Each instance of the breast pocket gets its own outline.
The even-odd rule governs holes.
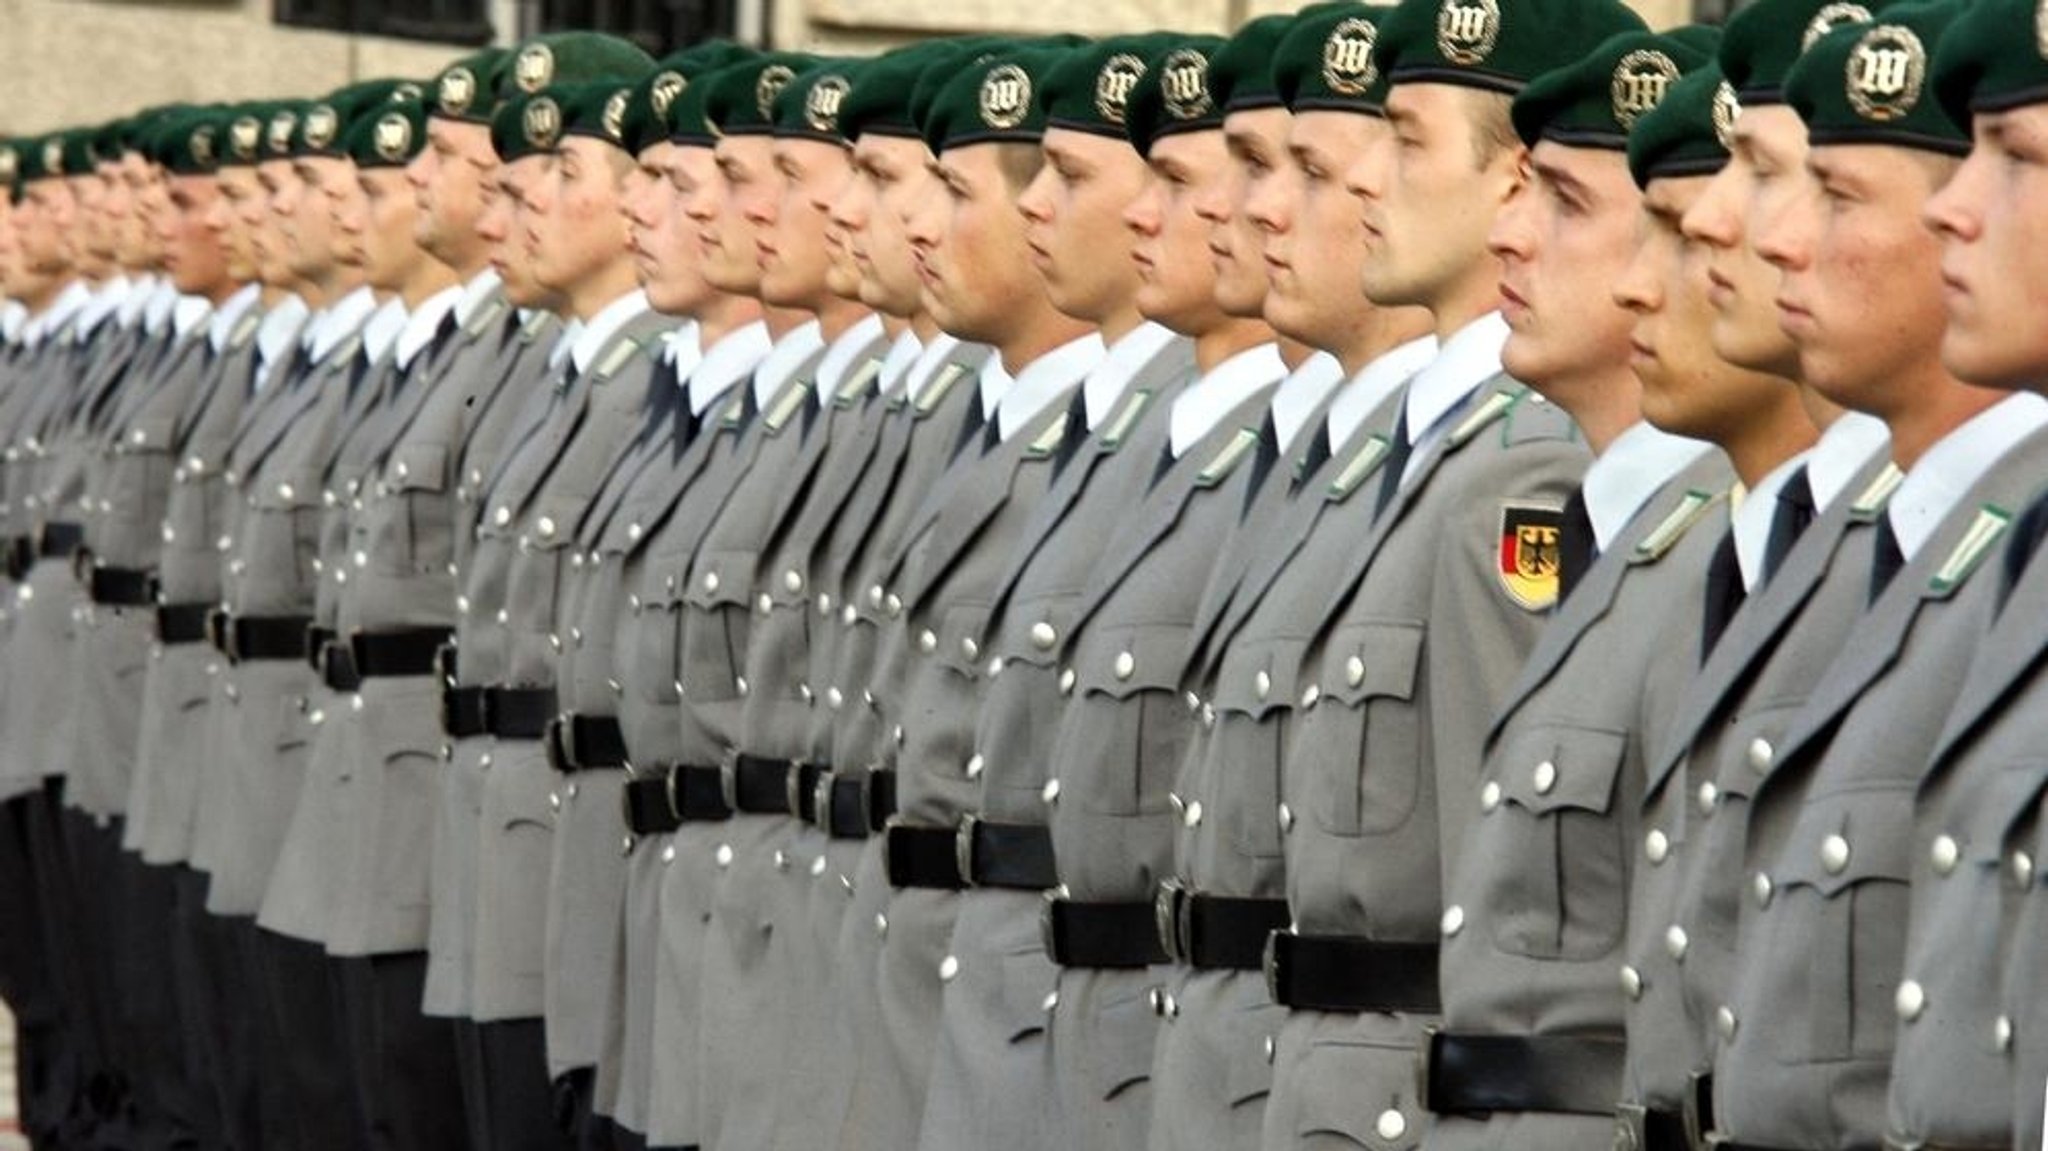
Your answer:
[[[741,698],[758,554],[751,551],[709,551],[699,554],[680,590],[685,616],[681,635],[685,693],[694,701],[723,702]]]
[[[1496,943],[1508,952],[1539,958],[1590,958],[1606,953],[1620,942],[1628,875],[1623,826],[1614,802],[1629,739],[1626,732],[1559,725],[1540,725],[1512,734],[1490,760],[1492,771],[1482,785],[1482,822],[1474,833],[1480,845],[1468,864],[1485,876]]]
[[[378,483],[379,509],[369,526],[371,560],[380,574],[403,578],[445,570],[454,560],[454,509],[447,472],[450,454],[446,444],[408,443],[397,448]]]
[[[241,530],[247,584],[269,587],[274,580],[302,590],[313,586],[312,560],[316,557],[322,513],[320,477],[316,471],[303,469],[280,477],[266,478],[248,494],[251,515]],[[255,614],[271,614],[285,609],[281,605],[259,609]],[[308,590],[301,607],[310,606],[311,596]]]
[[[1080,729],[1077,742],[1066,745],[1064,755],[1095,766],[1072,775],[1077,800],[1091,812],[1121,816],[1136,815],[1160,808],[1175,780],[1195,717],[1179,689],[1187,658],[1188,632],[1184,626],[1169,624],[1106,629],[1087,649],[1076,668],[1081,695],[1092,721]]]
[[[1320,692],[1315,728],[1317,738],[1329,742],[1315,751],[1314,761],[1327,766],[1317,780],[1303,781],[1315,801],[1315,814],[1332,834],[1353,836],[1391,833],[1409,825],[1417,808],[1423,770],[1420,719],[1413,704],[1424,652],[1425,626],[1403,621],[1368,621],[1344,625],[1333,633],[1321,659],[1316,683]]]

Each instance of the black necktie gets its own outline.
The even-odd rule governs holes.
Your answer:
[[[2003,580],[1998,602],[2001,611],[2016,585],[2048,536],[2048,493],[2043,493],[2014,525],[2005,550]]]
[[[1383,477],[1375,514],[1383,513],[1400,489],[1405,471],[1413,451],[1407,407],[1404,401],[1394,432],[1388,455],[1382,463]]]
[[[1562,514],[1559,539],[1559,602],[1566,600],[1597,558],[1597,543],[1583,491],[1579,489],[1568,499]]]
[[[1815,501],[1807,468],[1801,467],[1788,480],[1776,496],[1777,503],[1767,538],[1763,568],[1763,578],[1766,582],[1777,573],[1785,558],[1815,518]]]
[[[1881,596],[1905,563],[1902,549],[1890,517],[1887,513],[1879,518],[1875,539],[1871,586],[1869,599],[1873,605]]]
[[[982,427],[982,454],[986,455],[994,451],[1003,441],[999,413],[984,420]]]
[[[1713,650],[1746,597],[1734,531],[1731,527],[1710,559],[1705,589],[1701,660],[1703,664]]]
[[[1168,441],[1164,444],[1147,487],[1147,493],[1158,486],[1174,466],[1178,458],[1173,450],[1170,435]]]
[[[1308,449],[1300,463],[1298,473],[1291,479],[1290,494],[1297,492],[1325,465],[1334,453],[1329,424],[1326,419],[1318,422],[1317,429]]]
[[[1087,415],[1084,388],[1077,390],[1067,409],[1066,420],[1066,433],[1055,453],[1053,463],[1053,474],[1055,478],[1061,475],[1077,453],[1081,445],[1087,441]]]
[[[965,417],[951,457],[957,459],[969,446],[981,438],[985,424],[993,422],[987,419],[980,398],[976,396],[971,398],[966,407]]]
[[[1259,439],[1240,517],[1241,521],[1249,515],[1264,485],[1280,455],[1279,439],[1276,420],[1269,411],[1259,430]]]

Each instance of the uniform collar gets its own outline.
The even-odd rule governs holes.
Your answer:
[[[1887,512],[1903,557],[1910,561],[1970,488],[2019,442],[2048,422],[2048,399],[2032,393],[2016,393],[2001,400],[1940,439],[1913,465],[1890,499]]]
[[[1206,372],[1174,399],[1169,420],[1169,448],[1176,459],[1185,454],[1236,408],[1264,388],[1272,386],[1288,374],[1276,344],[1268,342],[1241,351]]]
[[[236,326],[256,305],[261,293],[260,285],[249,284],[236,291],[214,313],[208,325],[208,340],[211,351],[217,356],[226,351],[228,342]]]
[[[398,337],[396,349],[396,363],[401,368],[407,368],[434,340],[445,318],[456,309],[465,289],[460,285],[449,287],[428,298],[409,313],[405,326]]]
[[[167,279],[159,281],[147,291],[147,298],[143,306],[142,323],[146,331],[153,335],[161,335],[172,320],[179,296],[174,283]]]
[[[86,343],[101,323],[115,314],[120,307],[137,289],[135,282],[121,274],[116,274],[94,288],[79,311],[75,339],[80,343]]]
[[[126,293],[116,309],[116,319],[122,326],[132,328],[141,322],[145,306],[161,283],[157,276],[146,274],[133,279],[130,291]]]
[[[731,331],[704,351],[689,379],[689,398],[692,414],[700,416],[734,385],[756,370],[773,346],[766,324],[758,320]]]
[[[767,411],[778,394],[795,376],[806,360],[825,346],[819,321],[811,320],[792,330],[776,341],[755,369],[753,384],[756,410]]]
[[[1801,468],[1809,465],[1811,453],[1804,451],[1779,464],[1734,504],[1731,516],[1737,559],[1745,591],[1754,591],[1764,578],[1766,555],[1773,524],[1779,507],[1778,497],[1791,477]]]
[[[1345,386],[1331,405],[1328,418],[1330,442],[1333,446],[1347,443],[1367,417],[1385,401],[1438,356],[1438,342],[1431,334],[1398,346],[1369,363]]]
[[[573,348],[586,326],[584,321],[574,318],[564,318],[561,329],[554,344],[550,349],[547,361],[547,369],[552,373],[560,370],[564,363],[568,362]]]
[[[650,310],[651,306],[644,291],[636,289],[616,298],[588,320],[571,345],[570,356],[578,375],[590,370],[596,357],[620,330],[630,321]]]
[[[309,325],[310,349],[314,362],[323,361],[345,339],[361,330],[377,307],[374,293],[366,286],[356,288],[317,314]]]
[[[820,360],[817,371],[817,386],[813,393],[819,402],[836,394],[854,368],[856,357],[884,335],[882,317],[871,313],[849,328],[831,343]]]
[[[199,296],[179,295],[174,303],[171,320],[172,331],[175,337],[181,340],[189,336],[208,320],[214,310],[211,301]]]
[[[925,390],[937,377],[940,368],[963,346],[962,341],[942,332],[924,346],[912,368],[906,381],[907,395],[914,402],[921,399]]]
[[[291,347],[308,321],[309,310],[304,300],[296,294],[285,294],[278,303],[264,314],[256,336],[260,369],[260,380],[267,382],[271,365],[288,355]]]
[[[458,325],[467,326],[483,306],[502,287],[502,279],[493,267],[488,267],[460,287],[458,299],[453,308]]]
[[[1155,322],[1145,321],[1109,346],[1102,361],[1082,384],[1088,430],[1097,430],[1110,418],[1118,402],[1137,374],[1182,336]]]
[[[1099,335],[1093,332],[1041,355],[1015,374],[1009,386],[1001,391],[994,415],[1000,440],[1007,441],[1064,392],[1084,378],[1102,359],[1107,351]]]
[[[1889,429],[1879,418],[1858,412],[1844,412],[1832,422],[1809,453],[1808,477],[1817,509],[1827,509],[1842,494],[1855,474],[1889,445]]]
[[[1501,372],[1501,353],[1510,331],[1504,319],[1498,311],[1490,312],[1466,325],[1444,342],[1434,359],[1415,373],[1407,391],[1406,414],[1410,444],[1420,444],[1425,434],[1467,397],[1477,386]]]
[[[924,350],[924,344],[913,330],[905,329],[892,343],[879,372],[879,385],[883,395],[893,395],[900,391],[907,382],[911,371],[916,365]]]
[[[409,312],[401,296],[393,296],[378,307],[363,325],[363,349],[367,360],[373,364],[383,360],[393,352],[400,335],[406,329]]]
[[[1586,471],[1583,484],[1584,499],[1598,549],[1604,553],[1656,490],[1713,448],[1703,441],[1675,436],[1640,421],[1620,434]]]
[[[18,301],[11,299],[0,301],[0,338],[11,344],[18,341],[28,319],[28,313],[26,307]]]
[[[24,333],[24,342],[32,347],[37,346],[57,332],[83,307],[90,297],[90,290],[82,282],[74,281],[67,285],[49,307],[29,320]]]

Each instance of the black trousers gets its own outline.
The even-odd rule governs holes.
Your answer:
[[[454,1029],[448,1020],[426,1017],[420,1010],[427,969],[425,952],[335,959],[357,1110],[365,1122],[361,1146],[368,1151],[440,1151],[460,1145],[467,1135]]]
[[[298,1151],[356,1151],[363,1122],[357,1113],[344,1040],[337,1029],[336,989],[330,962],[320,946],[257,928],[255,950],[266,1008],[261,1045],[265,1075],[279,1077],[283,1103],[292,1119],[287,1141],[278,1145]]]
[[[481,1058],[481,1092],[484,1111],[483,1134],[489,1151],[574,1151],[575,1139],[564,1129],[558,1117],[555,1094],[548,1075],[542,1019],[535,1018],[476,1024]]]
[[[109,972],[114,980],[117,1037],[131,1091],[133,1119],[142,1146],[168,1149],[222,1146],[217,1110],[202,1067],[189,1063],[188,1022],[180,1008],[176,927],[177,875],[173,869],[150,866],[120,848],[120,821],[94,830],[111,882],[107,890],[115,914],[106,921]]]
[[[45,912],[31,839],[31,822],[45,817],[43,793],[37,792],[0,804],[0,926],[0,993],[16,1018],[17,1110],[24,1132],[41,1145],[54,1145],[66,1136],[69,1122],[84,1108],[81,1052],[52,967]]]
[[[260,1075],[263,1007],[253,949],[253,918],[215,916],[205,910],[210,877],[190,867],[173,868],[174,904],[172,961],[180,1014],[184,1021],[184,1057],[208,1100],[219,1146],[234,1151],[256,1151],[275,1144],[278,1134],[266,1137],[263,1089],[275,1078]],[[273,1105],[271,1122],[275,1125],[283,1112]]]

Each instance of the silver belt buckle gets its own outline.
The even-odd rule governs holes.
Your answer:
[[[955,856],[956,866],[964,886],[971,888],[976,886],[974,875],[975,849],[975,832],[980,820],[978,816],[970,814],[963,817],[957,829],[955,839]]]
[[[1153,909],[1155,930],[1164,952],[1171,961],[1181,965],[1188,961],[1183,949],[1181,929],[1183,902],[1186,891],[1177,878],[1169,878],[1161,882],[1156,889]]]
[[[738,772],[737,753],[728,753],[721,761],[718,768],[719,772],[721,794],[726,807],[736,816],[742,813],[739,801]]]
[[[1613,1145],[1615,1151],[1640,1151],[1647,1146],[1646,1110],[1642,1105],[1624,1103],[1616,1107],[1616,1126]]]

